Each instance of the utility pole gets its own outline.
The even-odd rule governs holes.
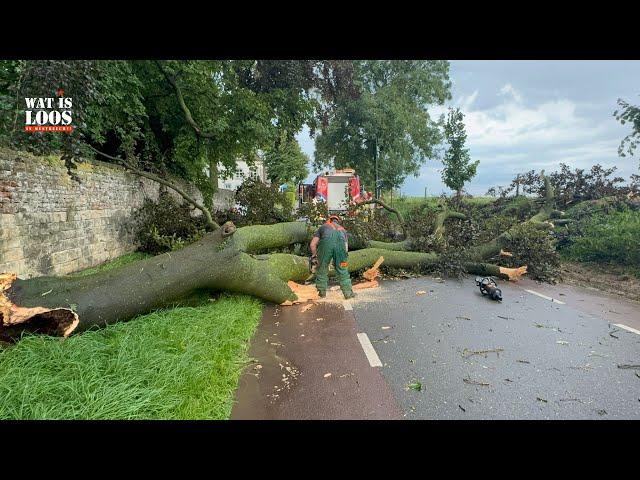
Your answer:
[[[426,201],[427,199],[427,187],[425,186],[424,193],[424,197]]]
[[[374,141],[375,151],[374,149],[375,167],[375,196],[376,198],[380,198],[379,176],[378,169],[378,150],[377,137]]]

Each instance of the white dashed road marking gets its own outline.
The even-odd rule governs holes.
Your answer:
[[[640,331],[631,327],[621,324],[613,324],[618,327],[634,333],[636,334],[640,334]]]
[[[357,333],[358,338],[371,367],[382,367],[382,362],[381,362],[366,333]]]
[[[525,291],[529,293],[540,297],[547,300],[551,301],[555,303],[561,304],[565,304],[566,303],[556,299],[555,299],[534,291],[532,290],[525,289]]]

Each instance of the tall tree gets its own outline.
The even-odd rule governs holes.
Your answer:
[[[449,147],[447,149],[442,160],[444,167],[442,171],[442,180],[445,185],[456,192],[456,196],[460,196],[465,183],[472,179],[476,175],[476,171],[479,161],[471,161],[468,148],[464,148],[467,136],[463,120],[464,115],[459,108],[454,109],[450,108],[447,119],[444,126],[444,134]]]
[[[270,147],[283,131],[291,138],[306,124],[313,125],[318,104],[310,92],[318,83],[316,62],[296,61],[44,61],[0,62],[0,126],[11,125],[16,114],[24,115],[24,97],[51,97],[58,87],[64,88],[66,96],[73,98],[73,122],[76,128],[71,135],[30,134],[16,128],[4,141],[42,153],[62,152],[71,174],[76,162],[96,152],[101,159],[119,163],[135,173],[158,181],[173,189],[204,213],[211,227],[216,227],[206,206],[217,187],[218,164],[225,170],[235,170],[237,160],[242,158],[251,164],[258,150]],[[206,203],[201,205],[168,179],[168,174],[177,175],[194,184],[205,194]]]
[[[302,181],[307,177],[309,172],[307,166],[309,162],[309,158],[301,149],[299,144],[295,138],[289,138],[284,132],[274,145],[266,149],[264,155],[264,161],[268,176],[271,182],[279,184],[292,183],[296,184]]]
[[[619,98],[618,103],[622,110],[616,110],[614,113],[615,118],[622,124],[630,123],[632,127],[632,131],[622,140],[618,150],[620,156],[625,157],[627,154],[633,156],[635,149],[640,141],[640,106],[635,106]]]
[[[317,170],[330,166],[338,168],[351,167],[356,169],[366,185],[375,185],[377,163],[381,189],[398,188],[408,175],[417,175],[421,166],[429,158],[434,157],[434,148],[442,140],[438,124],[429,116],[428,109],[431,105],[443,103],[450,98],[449,65],[447,61],[417,61],[393,60],[389,61],[354,61],[327,65],[326,68],[335,73],[324,77],[331,79],[324,90],[323,100],[331,106],[323,111],[324,115],[316,142],[314,165]],[[331,94],[329,103],[326,94]]]

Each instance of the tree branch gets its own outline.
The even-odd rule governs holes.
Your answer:
[[[156,60],[156,64],[174,90],[179,104],[183,112],[187,122],[194,130],[197,136],[210,139],[215,137],[215,134],[211,133],[203,132],[199,126],[195,121],[188,107],[185,102],[181,89],[176,80],[176,76],[171,74],[165,70],[160,61]]]
[[[445,228],[445,221],[452,218],[464,220],[467,218],[464,214],[450,210],[446,208],[439,212],[436,216],[433,232],[436,237],[440,239],[444,238]]]
[[[202,212],[206,219],[207,225],[210,229],[216,230],[221,227],[214,221],[210,210],[189,195],[183,190],[175,184],[152,173],[141,170],[135,167],[125,160],[121,158],[112,156],[96,149],[92,146],[88,145],[94,152],[121,165],[128,170],[137,175],[147,178],[163,185],[173,190],[189,203]]]
[[[394,213],[397,217],[406,238],[407,235],[404,218],[400,212],[396,209],[387,205],[386,203],[379,199],[371,199],[358,203],[355,208],[357,209],[364,205],[371,204],[377,204],[381,206],[388,211]]]

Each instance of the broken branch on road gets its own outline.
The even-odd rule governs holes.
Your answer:
[[[486,359],[488,353],[496,353],[498,357],[499,356],[499,352],[501,352],[505,350],[501,348],[490,349],[486,350],[469,350],[465,348],[462,353],[463,358],[468,358],[474,355],[483,355]]]
[[[485,382],[477,381],[473,380],[469,378],[463,378],[463,382],[471,385],[486,386],[490,386],[490,384]]]

